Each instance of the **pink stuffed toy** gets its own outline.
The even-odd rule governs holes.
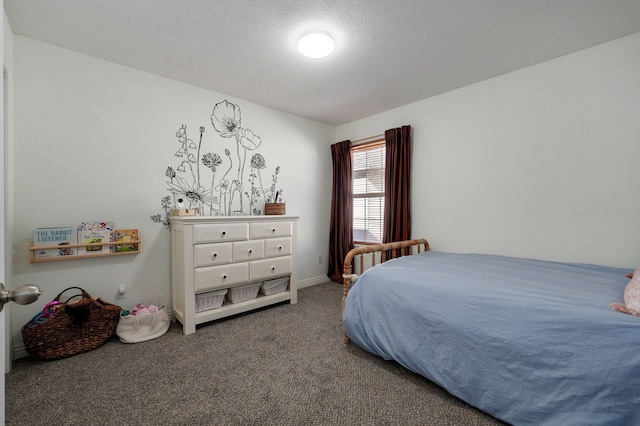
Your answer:
[[[611,303],[610,305],[614,310],[628,314],[640,316],[640,268],[637,268],[630,281],[625,288],[624,295],[624,304],[618,303]]]
[[[145,315],[157,312],[158,311],[158,307],[154,305],[151,305],[147,306],[143,304],[137,304],[131,311],[132,316],[133,315]]]

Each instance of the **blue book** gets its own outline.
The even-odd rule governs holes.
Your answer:
[[[36,247],[58,246],[54,248],[43,249],[34,251],[34,258],[47,258],[63,256],[77,256],[77,248],[68,246],[77,244],[77,233],[75,227],[52,227],[50,228],[36,228],[33,232],[33,246]]]

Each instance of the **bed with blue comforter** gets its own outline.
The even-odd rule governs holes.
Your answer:
[[[499,419],[515,425],[640,425],[640,317],[614,311],[608,304],[622,301],[629,270],[596,265],[564,263],[478,254],[459,254],[428,251],[390,260],[367,270],[351,285],[344,301],[343,322],[346,334],[351,340],[366,350],[388,360],[392,360],[440,385],[452,394]]]

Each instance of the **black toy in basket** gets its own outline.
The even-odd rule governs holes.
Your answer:
[[[48,360],[64,358],[93,350],[105,343],[114,334],[122,308],[117,305],[105,302],[98,297],[93,297],[85,290],[79,287],[69,287],[58,294],[56,298],[46,306],[42,313],[38,314],[33,320],[23,326],[21,330],[26,351],[35,358]],[[82,293],[75,295],[62,302],[60,301],[63,293],[76,288]],[[80,300],[71,300],[80,296]]]

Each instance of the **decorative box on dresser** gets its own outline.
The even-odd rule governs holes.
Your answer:
[[[175,217],[171,219],[172,267],[172,299],[174,316],[183,326],[183,333],[187,335],[195,332],[195,325],[284,301],[297,303],[296,233],[298,216],[195,216]],[[255,298],[237,303],[224,302],[221,307],[196,312],[196,297],[215,291],[234,288],[282,277],[289,277],[289,287],[284,291],[268,295],[260,294]]]

